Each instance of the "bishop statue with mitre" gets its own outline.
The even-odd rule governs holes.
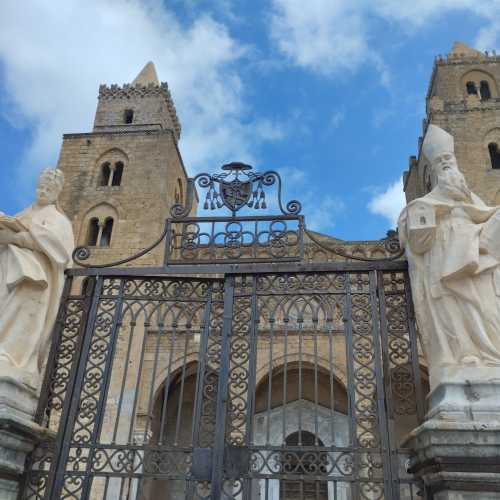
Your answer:
[[[429,364],[431,389],[444,380],[449,373],[459,373],[460,366],[477,367],[500,366],[500,207],[488,207],[469,189],[456,161],[453,137],[444,130],[432,124],[428,127],[422,146],[423,153],[430,163],[431,169],[432,191],[408,204],[401,213],[399,221],[399,236],[407,255],[418,327],[423,343],[423,348]]]

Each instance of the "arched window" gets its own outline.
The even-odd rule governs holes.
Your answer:
[[[121,182],[123,171],[124,166],[122,162],[117,162],[114,169],[112,179],[111,185],[114,186],[118,186],[122,183]]]
[[[480,95],[482,100],[487,100],[491,98],[491,93],[489,85],[487,81],[483,80],[480,83]]]
[[[500,169],[500,153],[499,148],[497,143],[489,143],[488,146],[489,153],[490,155],[491,165],[493,169]]]
[[[124,112],[124,123],[127,124],[131,124],[133,123],[134,111],[131,109],[126,109]]]
[[[109,182],[111,174],[111,170],[110,165],[108,162],[102,164],[101,169],[101,173],[99,185],[102,186],[107,186]]]
[[[467,95],[477,95],[477,90],[476,85],[473,81],[468,81],[466,84]]]
[[[322,447],[325,445],[315,435],[307,431],[303,430],[292,433],[285,439],[285,446],[295,448],[295,450],[282,451],[282,474],[302,476],[299,480],[285,479],[280,481],[279,496],[281,500],[328,500],[328,486],[327,481],[309,480],[302,479],[308,476],[316,476],[326,474],[328,467],[328,454],[316,451],[297,451],[296,447]]]
[[[108,247],[110,246],[111,238],[113,227],[113,218],[109,217],[105,220],[103,227],[100,240],[100,243],[99,243],[101,247]]]
[[[92,218],[89,222],[88,234],[87,239],[87,244],[90,246],[96,246],[97,244],[98,239],[99,235],[99,223],[98,218]]]
[[[466,96],[471,96],[471,95],[479,97],[482,101],[486,101],[492,98],[496,98],[498,95],[497,85],[494,77],[485,71],[473,69],[462,76],[461,81],[462,88],[464,88]]]

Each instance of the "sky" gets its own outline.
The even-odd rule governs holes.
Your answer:
[[[435,56],[448,53],[456,39],[482,51],[500,49],[500,0],[420,0],[416,2],[393,0],[143,0],[1,0],[0,11],[0,210],[12,215],[32,202],[37,175],[43,168],[56,165],[64,133],[91,132],[99,83],[130,83],[149,59],[155,63],[160,80],[168,82],[182,126],[182,137],[179,145],[188,173],[215,172],[222,164],[237,160],[252,164],[257,171],[276,170],[283,176],[285,199],[300,199],[308,228],[346,240],[381,239],[394,224],[404,203],[401,178],[411,154],[415,156],[425,110],[425,97]]]

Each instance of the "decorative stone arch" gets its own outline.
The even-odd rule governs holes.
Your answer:
[[[83,217],[82,220],[87,218],[89,213],[96,207],[102,205],[108,205],[115,210],[120,221],[126,218],[126,211],[118,200],[112,199],[110,202],[110,196],[99,193],[94,197],[93,201],[82,205],[81,209],[78,213],[83,213]]]
[[[197,366],[199,361],[199,350],[194,350],[185,356],[181,355],[177,358],[173,360],[169,370],[168,364],[156,373],[155,380],[152,381],[153,385],[153,399],[155,402],[160,395],[166,383],[170,370],[170,382],[176,379],[182,371],[184,365],[187,367]]]
[[[88,243],[89,229],[92,219],[97,219],[100,225],[104,224],[111,218],[113,221],[112,228],[113,234],[116,234],[118,220],[120,219],[119,211],[113,205],[108,202],[100,202],[87,209],[81,223],[77,240],[79,245],[85,245]]]
[[[287,366],[297,364],[301,360],[303,364],[306,363],[309,370],[311,366],[314,370],[315,362],[319,368],[328,373],[333,372],[333,378],[346,389],[347,385],[347,376],[346,369],[335,363],[330,364],[328,359],[319,357],[315,358],[313,354],[306,353],[302,353],[300,357],[298,353],[288,353],[286,357],[286,362]],[[257,369],[256,373],[255,386],[257,388],[265,380],[269,372],[269,365],[267,362],[265,365]],[[275,373],[285,367],[285,356],[282,356],[272,358],[272,372]]]
[[[100,154],[96,161],[96,165],[108,159],[115,159],[124,161],[128,162],[129,158],[127,154],[122,149],[115,147],[113,147]]]
[[[468,89],[470,83],[474,83],[477,93],[478,98],[481,98],[481,82],[487,82],[489,89],[491,98],[495,98],[498,97],[498,90],[496,81],[494,77],[489,73],[481,69],[472,69],[463,74],[460,80],[461,89],[461,93],[466,97],[470,95]]]

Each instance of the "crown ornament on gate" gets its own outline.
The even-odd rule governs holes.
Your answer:
[[[246,207],[265,211],[268,207],[266,196],[266,188],[277,184],[277,200],[279,208],[283,215],[298,215],[301,211],[302,207],[300,202],[296,200],[290,200],[284,208],[281,197],[282,181],[277,171],[267,171],[263,173],[254,172],[252,166],[241,162],[231,162],[220,167],[223,172],[214,174],[202,173],[188,180],[186,206],[178,203],[171,208],[171,214],[173,218],[179,218],[186,217],[191,211],[195,191],[197,187],[205,190],[203,205],[204,210],[216,210],[225,207],[231,211],[234,218],[238,211]]]

